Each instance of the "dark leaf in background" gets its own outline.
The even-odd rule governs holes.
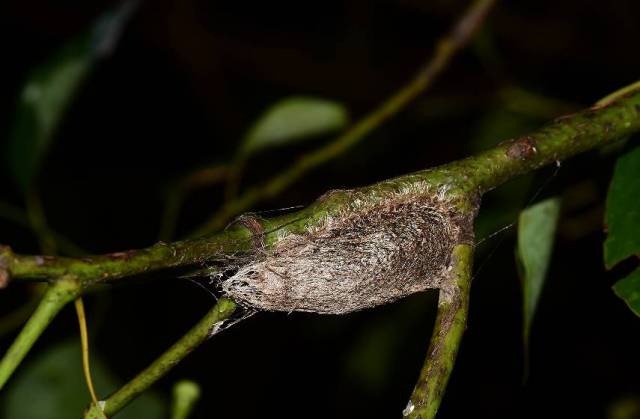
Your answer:
[[[337,131],[343,129],[348,122],[348,113],[344,106],[336,102],[312,97],[289,97],[278,102],[266,110],[251,129],[245,138],[241,147],[240,152],[244,157],[268,148],[285,145],[294,142]]]
[[[8,144],[7,162],[10,172],[20,188],[26,191],[37,175],[42,159],[55,135],[57,128],[94,64],[112,51],[121,34],[123,27],[135,9],[137,2],[127,1],[117,11],[105,14],[84,34],[69,42],[47,62],[34,70],[25,83],[19,95],[14,122]]]
[[[606,267],[610,269],[620,262],[629,257],[640,253],[640,146],[636,148],[619,158],[615,167],[607,198],[605,221],[608,233],[604,245],[604,258]]]
[[[617,296],[624,300],[629,307],[636,315],[640,316],[640,269],[636,269],[635,271],[625,278],[618,281],[613,287],[613,289]]]
[[[174,385],[173,390],[173,401],[171,417],[173,419],[187,419],[201,395],[201,391],[200,387],[196,382],[189,380],[181,380]]]
[[[82,370],[80,340],[75,339],[52,346],[24,366],[3,393],[2,419],[65,419],[77,417],[89,405],[90,397]],[[166,407],[159,396],[147,392],[135,400],[117,416],[123,419],[155,419],[166,417]],[[121,385],[108,370],[107,366],[94,356],[91,361],[92,376],[98,397],[107,395]]]
[[[518,225],[517,259],[520,267],[523,293],[523,333],[525,349],[528,343],[531,326],[535,312],[546,277],[550,262],[553,248],[554,240],[560,214],[560,198],[552,198],[540,202],[524,210],[520,215]]]

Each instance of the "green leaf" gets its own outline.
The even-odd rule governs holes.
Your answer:
[[[330,133],[344,128],[348,122],[348,114],[344,106],[336,102],[310,97],[289,97],[278,102],[266,110],[246,136],[240,151],[242,155],[247,156],[263,149],[282,145],[307,139],[311,137]]]
[[[608,232],[604,245],[604,258],[606,267],[610,269],[618,263],[629,257],[640,253],[640,204],[638,200],[640,196],[640,146],[636,148],[619,158],[615,167],[607,198],[605,221]]]
[[[14,380],[3,392],[2,419],[64,419],[80,417],[90,402],[90,396],[83,375],[79,339],[73,339],[47,348],[19,371]],[[167,416],[167,410],[161,399],[152,393],[145,393],[120,413],[117,418],[128,419],[155,419]],[[107,395],[121,386],[100,359],[92,356],[91,367],[94,384],[99,397]]]
[[[627,277],[620,280],[614,284],[613,289],[616,295],[621,298],[636,315],[640,317],[640,267]]]
[[[12,174],[19,186],[24,190],[28,189],[39,168],[41,160],[53,137],[55,131],[63,115],[86,74],[89,67],[89,61],[79,52],[82,48],[76,47],[62,53],[48,64],[40,68],[32,75],[23,88],[20,94],[14,125],[9,139],[8,164]]]
[[[196,382],[189,380],[181,380],[174,385],[173,390],[173,402],[171,419],[187,419],[193,409],[201,394],[200,386]]]
[[[10,171],[19,186],[24,190],[28,189],[38,172],[44,155],[56,133],[62,119],[96,60],[103,57],[111,52],[122,30],[124,24],[134,9],[136,2],[126,2],[115,12],[106,14],[94,24],[88,32],[77,37],[68,43],[47,62],[35,69],[26,81],[19,95],[15,117],[8,144],[7,154]]]
[[[550,262],[556,230],[560,213],[560,198],[552,198],[540,202],[522,211],[519,217],[518,228],[517,257],[521,271],[521,276],[523,292],[523,333],[525,348],[527,347],[531,325],[546,276]]]

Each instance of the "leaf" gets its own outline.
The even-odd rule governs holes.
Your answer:
[[[278,102],[266,110],[246,136],[240,151],[241,155],[247,156],[263,149],[308,139],[308,138],[336,131],[345,127],[348,122],[348,114],[344,106],[336,102],[310,97],[289,97]]]
[[[640,316],[640,267],[627,277],[620,280],[614,284],[613,289],[616,295],[623,300],[634,313],[638,316]]]
[[[640,205],[638,200],[640,196],[640,146],[636,148],[619,158],[616,164],[607,197],[605,221],[608,232],[604,245],[604,259],[606,267],[610,269],[618,263],[632,255],[640,253]]]
[[[8,154],[11,173],[20,187],[24,190],[28,188],[36,174],[43,156],[65,111],[87,72],[90,62],[77,52],[66,51],[51,62],[34,73],[24,86],[20,95],[14,125],[10,136]]]
[[[553,247],[555,233],[560,215],[560,198],[552,198],[540,202],[522,211],[519,217],[518,228],[517,257],[521,271],[521,277],[523,292],[523,333],[525,348],[527,347],[531,325],[549,266]]]
[[[48,61],[34,70],[25,83],[19,95],[15,117],[8,144],[8,163],[12,176],[23,190],[27,189],[37,174],[43,157],[51,142],[61,121],[93,65],[99,59],[111,52],[126,22],[134,9],[136,2],[126,2],[115,12],[106,14],[86,33],[79,36],[67,44]]]
[[[2,418],[11,419],[15,418],[26,419],[65,419],[79,417],[90,402],[90,397],[83,377],[79,339],[73,339],[50,347],[26,365],[17,375],[3,393]],[[152,393],[146,393],[134,401],[117,416],[123,419],[155,419],[167,416],[167,410],[161,399]],[[105,396],[119,387],[118,382],[99,358],[93,355],[91,365],[94,382],[98,395]]]
[[[189,380],[181,380],[174,385],[173,390],[173,402],[171,419],[187,419],[192,411],[201,394],[200,386],[196,382]]]

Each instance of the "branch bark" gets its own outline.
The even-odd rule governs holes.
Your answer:
[[[465,328],[468,309],[474,249],[472,245],[461,245],[454,249],[454,280],[450,289],[440,291],[437,316],[427,357],[412,395],[408,404],[403,412],[403,416],[418,419],[428,419],[434,417],[440,405],[450,375],[452,371]]]
[[[237,223],[228,229],[215,235],[193,240],[170,243],[158,243],[150,248],[83,258],[63,258],[15,255],[8,247],[0,247],[0,277],[4,282],[26,280],[55,281],[33,318],[28,322],[14,344],[0,362],[0,386],[6,381],[29,349],[60,308],[95,284],[114,282],[150,271],[174,268],[196,267],[206,263],[221,262],[229,255],[250,251],[255,245],[256,237],[268,248],[290,234],[304,234],[320,224],[328,217],[337,216],[352,204],[352,193],[333,191],[301,211],[281,217],[256,221],[259,225],[253,226]],[[470,199],[496,187],[510,179],[548,164],[615,141],[640,131],[640,89],[635,89],[608,102],[559,119],[531,134],[507,141],[489,150],[455,162],[358,189],[358,198],[374,202],[383,202],[398,191],[410,190],[417,196],[431,197],[435,194],[445,194],[448,199],[458,203],[460,212],[468,212]],[[412,398],[414,404],[432,398]],[[426,408],[430,412],[434,405],[429,401]],[[429,394],[430,389],[413,394]],[[447,383],[441,376],[437,381]],[[59,295],[54,300],[50,295]]]
[[[50,286],[44,294],[40,303],[25,325],[20,333],[13,343],[9,348],[0,361],[0,390],[5,385],[7,381],[38,338],[59,312],[65,305],[79,296],[80,290],[77,283],[73,278],[67,277],[62,277]]]
[[[382,203],[389,196],[402,190],[411,190],[418,196],[429,197],[444,190],[447,197],[453,199],[480,195],[511,179],[554,162],[559,162],[580,153],[611,143],[640,131],[640,89],[636,89],[604,106],[597,106],[559,119],[528,135],[506,141],[491,149],[461,160],[357,189],[359,198]],[[16,255],[7,247],[0,247],[0,275],[6,282],[30,280],[45,281],[69,275],[80,281],[84,289],[96,284],[116,282],[135,275],[165,269],[191,267],[219,261],[226,256],[250,250],[254,244],[253,238],[258,234],[268,248],[289,234],[303,233],[317,226],[328,216],[334,215],[351,205],[350,194],[345,191],[331,191],[303,210],[283,216],[258,220],[259,226],[252,228],[239,222],[219,233],[197,239],[167,243],[159,243],[149,248],[81,258],[68,258]]]
[[[640,131],[640,89],[635,89],[608,102],[559,119],[528,135],[507,141],[491,149],[473,156],[441,166],[385,181],[356,190],[359,199],[373,203],[382,203],[402,191],[410,190],[417,198],[431,199],[435,195],[443,195],[458,206],[459,213],[467,213],[476,209],[469,207],[469,202],[477,202],[477,197],[510,179],[543,166],[610,143]],[[119,281],[142,273],[166,269],[195,267],[222,262],[231,255],[250,251],[255,247],[256,237],[267,249],[289,234],[303,234],[322,224],[329,217],[339,216],[353,205],[352,198],[354,191],[332,191],[301,211],[281,217],[256,221],[257,225],[238,223],[217,234],[197,239],[172,243],[160,243],[145,249],[81,258],[64,258],[16,255],[7,247],[0,247],[0,282],[34,280],[59,282],[63,278],[66,284],[74,284],[74,298],[96,284]],[[13,346],[1,362],[5,381],[52,317],[46,314],[28,322],[16,341],[21,355],[15,356]]]
[[[105,415],[110,417],[119,411],[141,393],[163,376],[180,361],[196,348],[210,337],[215,334],[222,324],[226,320],[234,313],[236,306],[233,301],[223,298],[188,332],[165,352],[132,380],[100,404]]]
[[[54,281],[34,314],[0,363],[0,387],[4,384],[38,337],[61,308],[95,284],[113,282],[154,270],[191,267],[223,261],[226,256],[251,250],[257,234],[268,248],[289,234],[304,233],[319,225],[326,217],[336,215],[351,205],[350,194],[343,191],[335,191],[326,195],[304,210],[286,216],[260,221],[258,226],[253,228],[239,223],[218,234],[198,239],[171,243],[159,243],[149,248],[82,258],[64,258],[16,255],[7,247],[0,247],[0,283],[5,285],[11,280],[29,280]],[[465,212],[470,197],[478,196],[515,177],[556,161],[560,161],[585,151],[616,141],[640,130],[640,90],[635,85],[633,89],[625,89],[597,105],[584,111],[560,118],[537,131],[525,136],[507,141],[489,150],[455,162],[358,189],[359,198],[380,203],[401,190],[410,190],[418,196],[432,197],[436,193],[443,193],[460,206],[458,211]],[[437,407],[434,390],[445,384],[448,372],[434,380],[433,386],[418,384],[412,398],[413,406],[423,406],[428,417]],[[454,310],[443,304],[439,319],[439,331],[447,336],[455,332],[444,327]],[[437,359],[425,365],[424,374],[430,375]],[[118,395],[114,406],[122,404]],[[184,347],[178,346],[169,351],[178,350]]]
[[[429,88],[451,61],[456,54],[467,45],[485,20],[496,0],[474,0],[448,33],[438,40],[433,55],[429,60],[406,85],[402,87],[380,105],[353,125],[342,134],[326,145],[302,157],[281,173],[268,180],[264,184],[250,188],[240,196],[228,202],[214,215],[194,232],[193,237],[219,230],[231,217],[249,209],[261,200],[274,196],[284,190],[306,173],[332,159],[353,146],[405,108]]]

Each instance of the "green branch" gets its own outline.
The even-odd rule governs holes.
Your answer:
[[[352,207],[354,192],[359,200],[380,203],[391,198],[400,191],[410,190],[417,196],[432,197],[436,194],[443,194],[453,202],[458,202],[461,213],[469,209],[463,206],[485,192],[515,177],[543,166],[616,141],[640,130],[640,90],[634,89],[603,104],[560,119],[528,135],[508,141],[482,153],[438,167],[378,183],[352,191],[334,191],[323,196],[310,206],[298,212],[280,217],[256,221],[256,225],[249,226],[239,222],[222,232],[208,237],[168,244],[160,243],[145,249],[79,258],[64,258],[16,255],[8,247],[0,247],[0,283],[7,283],[12,280],[48,280],[56,282],[47,293],[58,297],[43,299],[41,305],[9,351],[0,362],[0,377],[5,381],[56,313],[65,304],[94,284],[111,282],[148,272],[174,268],[200,267],[205,263],[224,263],[228,258],[255,248],[257,236],[268,247],[292,233],[302,234],[323,223],[327,216],[336,216]]]
[[[228,299],[222,298],[195,326],[150,365],[124,386],[101,403],[104,414],[109,418],[119,411],[137,396],[166,374],[173,367],[191,352],[215,333],[223,321],[227,320],[232,315],[236,308],[235,303]],[[97,407],[91,405],[89,412]]]
[[[529,135],[505,142],[477,155],[435,168],[389,180],[357,190],[359,199],[382,202],[401,190],[410,189],[416,194],[427,197],[444,190],[449,198],[467,202],[470,195],[475,196],[498,186],[509,179],[534,170],[542,166],[615,141],[640,130],[640,90],[634,90],[612,101],[607,106],[598,106],[560,119]],[[267,245],[272,245],[288,234],[305,232],[322,223],[326,216],[338,214],[352,206],[352,191],[335,191],[324,196],[307,208],[293,214],[259,221],[258,231],[250,231],[243,223],[238,223],[226,230],[210,237],[172,243],[160,243],[145,249],[81,258],[64,258],[15,255],[8,247],[0,247],[0,282],[25,279],[50,280],[65,277],[78,281],[82,292],[93,284],[110,282],[155,270],[193,266],[224,260],[229,255],[250,251],[254,245],[252,238],[257,233]]]
[[[578,154],[616,141],[640,130],[640,89],[636,89],[605,106],[598,106],[567,116],[559,118],[555,121],[532,133],[507,142],[477,155],[443,166],[439,171],[446,172],[468,186],[476,188],[482,193],[492,189],[513,178],[554,162],[559,162]],[[463,176],[469,176],[467,180],[459,179]]]
[[[232,217],[249,209],[260,201],[275,196],[299,179],[308,172],[331,160],[356,144],[397,114],[431,86],[435,80],[449,64],[455,54],[466,46],[484,21],[496,0],[475,0],[458,21],[453,26],[449,33],[437,41],[433,56],[406,85],[401,88],[379,106],[331,142],[317,150],[300,158],[290,167],[261,185],[251,188],[239,197],[228,202],[205,223],[196,230],[193,235],[197,236],[219,230]]]
[[[38,338],[65,305],[80,295],[80,288],[77,282],[73,278],[63,277],[50,286],[44,294],[40,303],[13,343],[5,354],[0,362],[0,389],[1,389],[21,362]]]
[[[209,238],[171,243],[158,243],[148,248],[80,258],[43,256],[30,256],[16,255],[7,247],[0,247],[0,274],[3,272],[12,279],[41,281],[54,279],[66,275],[74,276],[86,288],[97,283],[113,282],[119,279],[167,268],[197,265],[223,255],[246,250],[250,247],[250,235],[243,226],[237,226]]]
[[[267,245],[272,245],[288,234],[305,232],[322,223],[326,216],[336,214],[350,208],[352,194],[357,191],[359,199],[382,202],[401,190],[412,190],[415,194],[429,197],[438,191],[443,191],[452,199],[481,194],[498,186],[510,179],[537,169],[543,166],[616,141],[640,130],[640,90],[635,90],[602,107],[596,107],[561,118],[528,135],[507,141],[476,155],[434,168],[425,170],[350,191],[332,191],[301,211],[275,218],[259,220],[259,231],[250,230],[240,222],[221,232],[202,238],[171,243],[159,243],[145,249],[79,258],[16,255],[7,247],[0,247],[0,276],[15,280],[48,280],[67,275],[75,276],[85,288],[98,283],[108,283],[132,276],[163,269],[189,267],[223,260],[225,256],[251,251],[253,245],[252,236],[258,233]]]
[[[403,413],[404,417],[428,419],[435,417],[449,379],[466,325],[473,259],[473,245],[460,245],[455,248],[453,253],[454,263],[453,280],[451,289],[441,289],[438,307],[438,312],[427,357],[412,395],[408,404]]]

